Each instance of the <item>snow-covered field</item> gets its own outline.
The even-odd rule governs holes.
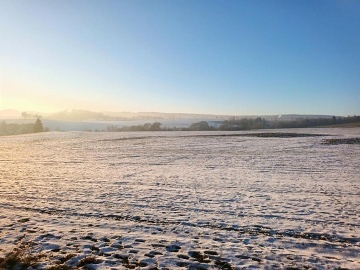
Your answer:
[[[248,134],[244,132],[183,132],[115,133],[55,132],[0,138],[0,258],[22,243],[30,243],[29,252],[44,254],[36,268],[45,269],[51,265],[76,266],[85,258],[93,258],[93,269],[258,269],[308,268],[329,269],[339,268],[360,269],[360,144],[323,144],[323,139],[334,138],[360,137],[360,129],[293,129],[274,132],[321,134],[330,136],[283,137],[221,136],[227,134]]]

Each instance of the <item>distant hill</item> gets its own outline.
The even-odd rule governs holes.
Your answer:
[[[69,111],[63,111],[51,114],[48,115],[43,118],[48,119],[57,120],[68,121],[108,121],[115,120],[114,118],[108,115],[106,115],[100,112],[95,112],[83,110],[73,110]]]
[[[16,119],[21,117],[21,113],[17,110],[9,109],[5,110],[0,110],[0,119]]]
[[[42,119],[66,121],[116,121],[139,120],[154,120],[189,119],[193,119],[199,121],[213,121],[236,120],[245,119],[243,118],[254,119],[260,117],[268,121],[292,121],[302,119],[317,119],[322,118],[326,119],[334,117],[331,115],[308,115],[294,114],[272,115],[226,115],[204,114],[178,113],[147,112],[112,112],[106,111],[100,112],[96,112],[84,110],[77,110],[67,110],[54,113],[30,112],[21,112],[17,110],[4,110],[0,111],[0,119],[14,119],[27,118],[32,119],[41,116]],[[338,118],[342,116],[335,116]]]
[[[225,120],[232,116],[228,115],[223,115],[205,114],[201,114],[179,113],[172,113],[152,112],[101,112],[104,114],[115,118],[119,118],[135,120],[156,119],[206,119],[221,120]]]
[[[203,114],[177,113],[146,112],[96,112],[81,110],[72,110],[70,111],[63,111],[45,116],[44,118],[48,119],[68,121],[112,121],[135,120],[151,120],[174,119],[185,119],[208,120],[218,121],[229,120],[237,120],[247,118],[251,118],[249,119],[260,117],[269,121],[291,121],[301,119],[309,119],[322,118],[326,119],[334,117],[332,115],[304,115],[296,114],[274,115],[250,115],[246,116],[240,115],[237,116],[233,115],[225,115]],[[335,117],[341,117],[340,115]]]

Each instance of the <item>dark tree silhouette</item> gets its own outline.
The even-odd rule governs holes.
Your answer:
[[[189,130],[196,131],[204,131],[211,130],[211,128],[207,122],[205,121],[200,121],[202,122],[193,123],[189,128]]]
[[[161,129],[161,123],[157,122],[154,122],[150,127],[150,131],[160,131]]]
[[[39,132],[43,132],[44,130],[41,120],[38,118],[35,123],[34,126],[34,131],[35,133]]]

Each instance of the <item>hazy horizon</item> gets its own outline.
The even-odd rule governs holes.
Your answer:
[[[92,113],[100,113],[105,116],[124,115],[153,115],[168,115],[172,117],[175,115],[201,116],[225,117],[229,117],[236,116],[240,117],[269,116],[292,116],[290,115],[299,116],[335,116],[344,117],[354,116],[356,115],[346,115],[324,114],[308,114],[292,113],[270,114],[242,114],[244,115],[236,114],[225,114],[203,113],[175,112],[145,111],[103,111],[75,109],[67,109],[59,111],[53,111],[49,112],[43,111],[22,111],[15,108],[9,109],[0,109],[0,119],[7,115],[11,117],[17,116],[23,118],[22,113],[29,113],[28,118],[34,118],[37,114],[41,117],[51,117],[51,116],[63,113],[85,112]]]
[[[285,114],[338,115],[343,116],[360,114],[360,20],[360,2],[356,1],[221,1],[104,1],[19,1],[0,1],[0,110],[13,109],[48,113],[74,109],[102,112],[151,112],[227,115],[274,115]]]

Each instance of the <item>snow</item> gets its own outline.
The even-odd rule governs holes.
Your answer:
[[[74,267],[83,259],[91,255],[99,261],[91,266],[95,269],[127,269],[133,267],[144,269],[186,268],[191,269],[265,269],[312,266],[322,269],[332,269],[336,267],[359,268],[360,238],[359,230],[360,218],[360,146],[343,144],[335,145],[322,145],[323,139],[360,137],[360,129],[302,129],[280,130],[275,132],[318,134],[323,136],[297,137],[265,137],[243,136],[254,132],[183,132],[119,133],[55,132],[0,138],[0,257],[11,251],[20,241],[33,241],[33,251],[47,254],[39,269],[62,262]],[[238,134],[242,136],[218,136],[225,134]]]

